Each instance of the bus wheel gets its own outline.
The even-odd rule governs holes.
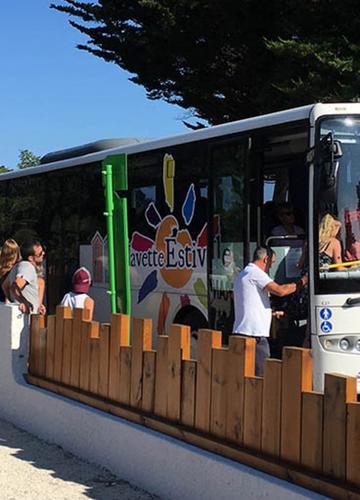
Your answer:
[[[208,328],[208,322],[206,318],[199,310],[192,306],[188,306],[179,311],[174,319],[174,323],[179,324],[190,326],[191,332],[191,336],[190,353],[192,359],[196,358],[197,348],[197,334],[198,330],[204,328]]]

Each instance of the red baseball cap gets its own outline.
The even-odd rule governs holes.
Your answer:
[[[87,293],[89,290],[91,283],[91,275],[89,271],[84,267],[81,267],[74,272],[72,279],[72,288],[75,293]]]

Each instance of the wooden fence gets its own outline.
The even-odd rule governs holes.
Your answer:
[[[231,335],[228,348],[222,347],[221,331],[198,330],[197,360],[190,359],[190,331],[188,326],[171,325],[167,336],[157,336],[157,351],[152,349],[152,320],[133,318],[132,323],[132,345],[129,345],[130,317],[120,314],[112,315],[110,324],[102,324],[86,319],[86,310],[76,309],[72,318],[70,309],[58,306],[56,315],[45,318],[37,315],[32,316],[30,337],[29,372],[27,379],[31,383],[155,429],[335,498],[360,498],[360,405],[357,401],[355,378],[334,374],[326,374],[324,393],[312,392],[312,359],[310,350],[298,348],[284,348],[282,361],[267,358],[263,377],[254,376],[255,341]]]

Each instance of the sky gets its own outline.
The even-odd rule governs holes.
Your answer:
[[[75,146],[101,139],[126,137],[157,138],[188,131],[181,120],[187,117],[187,111],[161,101],[149,101],[143,88],[129,81],[129,74],[117,66],[76,48],[76,44],[85,42],[86,38],[68,24],[68,15],[49,8],[52,0],[0,0],[0,164],[15,169],[21,149],[28,149],[40,157],[48,152]]]

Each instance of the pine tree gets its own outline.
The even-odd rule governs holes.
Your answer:
[[[150,99],[162,99],[191,111],[195,119],[204,119],[213,124],[319,101],[357,100],[360,95],[360,51],[360,4],[355,0],[305,0],[299,3],[292,0],[217,0],[98,0],[98,3],[72,0],[64,0],[64,4],[51,6],[72,16],[71,24],[87,37],[87,43],[77,46],[132,73],[131,81],[144,87]]]

